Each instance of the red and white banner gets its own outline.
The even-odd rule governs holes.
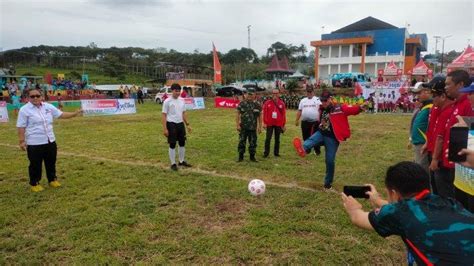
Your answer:
[[[240,102],[238,99],[228,98],[224,98],[216,97],[215,100],[215,107],[218,108],[237,108]]]
[[[128,114],[132,114],[136,113],[136,108],[134,99],[107,99],[105,100],[81,100],[81,106],[84,112],[84,116],[110,115]]]

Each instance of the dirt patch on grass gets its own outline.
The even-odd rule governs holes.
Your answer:
[[[208,210],[202,215],[197,216],[197,221],[196,219],[195,225],[208,231],[215,232],[223,232],[233,228],[237,228],[243,226],[245,223],[245,218],[247,213],[250,207],[244,202],[236,200],[225,200],[227,201],[216,203],[213,207],[212,204]]]

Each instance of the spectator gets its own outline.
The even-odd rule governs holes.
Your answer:
[[[314,92],[312,88],[306,89],[307,97],[303,98],[299,103],[298,110],[296,114],[296,118],[295,125],[298,126],[301,118],[301,129],[302,133],[303,141],[307,140],[313,134],[318,131],[319,127],[320,119],[320,110],[321,102],[318,97],[314,96]],[[315,146],[314,150],[317,155],[321,154],[320,146]]]
[[[186,92],[187,87],[183,87],[183,89],[180,95],[181,98],[186,98],[188,96],[187,91]]]
[[[62,111],[63,109],[63,107],[62,96],[60,92],[58,92],[57,95],[58,109]]]
[[[264,158],[268,157],[270,152],[270,145],[273,133],[275,133],[274,156],[279,157],[280,155],[279,151],[280,143],[280,134],[285,131],[286,117],[286,110],[284,102],[279,98],[279,90],[275,88],[272,92],[272,98],[265,101],[263,105],[263,115],[264,129],[266,129],[266,135],[264,151]]]
[[[419,164],[428,172],[429,166],[429,162],[427,153],[422,153],[422,148],[426,141],[426,133],[428,126],[428,121],[430,110],[433,106],[431,98],[431,91],[429,87],[424,86],[420,83],[411,91],[418,96],[418,99],[421,104],[419,111],[414,114],[412,120],[410,131],[410,136],[409,140],[411,144],[414,148],[414,154],[415,162]]]
[[[143,98],[143,92],[141,88],[142,87],[139,87],[137,93],[138,104],[142,103],[140,104],[143,104],[144,103]]]
[[[132,99],[136,100],[137,98],[137,87],[134,85],[132,85],[130,91],[132,98]]]
[[[130,98],[130,90],[128,86],[126,85],[125,84],[124,91],[124,98]]]
[[[120,85],[119,90],[119,98],[122,99],[124,98],[125,94],[125,88],[124,90],[123,85]]]
[[[418,265],[472,265],[474,261],[474,252],[472,251],[474,230],[473,223],[474,215],[466,210],[456,201],[438,196],[430,193],[429,176],[421,166],[412,162],[401,162],[388,168],[385,179],[385,185],[388,195],[388,201],[382,199],[374,186],[370,185],[371,190],[367,194],[375,209],[370,212],[366,212],[362,209],[362,205],[355,199],[342,193],[343,205],[353,224],[363,229],[374,230],[382,237],[396,235],[400,236]]]
[[[19,111],[20,107],[20,96],[17,95],[17,93],[11,95],[12,103],[14,110],[14,114],[17,115]]]
[[[454,163],[448,160],[450,132],[451,127],[458,123],[458,119],[457,116],[472,116],[472,108],[469,100],[466,94],[459,92],[470,83],[469,74],[463,70],[455,70],[447,74],[446,81],[446,96],[454,100],[453,110],[446,123],[443,134],[443,142],[441,159],[442,161],[438,171],[438,175],[436,179],[444,180],[445,189],[446,197],[454,197],[467,206],[465,200],[467,197],[466,193],[454,187],[454,182],[455,174]]]
[[[445,78],[441,77],[436,77],[428,83],[424,83],[423,85],[431,88],[433,99],[433,107],[430,111],[428,129],[426,134],[427,138],[427,141],[423,150],[426,150],[430,161],[429,169],[430,171],[432,192],[441,196],[446,196],[445,189],[448,187],[444,185],[444,180],[438,172],[440,166],[442,153],[442,147],[444,131],[447,120],[452,112],[453,101],[447,97],[445,87]]]
[[[466,156],[466,161],[459,163],[463,166],[458,166],[457,171],[459,170],[459,174],[455,177],[454,183],[456,190],[456,198],[469,210],[474,213],[474,151],[471,147],[471,149],[463,149],[460,153],[460,155],[465,154]],[[474,108],[474,82],[471,85],[460,90],[461,93],[465,93],[471,104],[471,107]],[[470,126],[472,131],[472,125],[467,125],[461,116],[457,115],[458,122],[457,126]]]

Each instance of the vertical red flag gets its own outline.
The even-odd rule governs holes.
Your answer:
[[[354,95],[357,96],[363,93],[363,89],[361,85],[360,86],[359,82],[355,82],[354,91]]]
[[[219,61],[216,49],[214,43],[213,44],[213,58],[214,76],[214,83],[222,84],[221,65]]]

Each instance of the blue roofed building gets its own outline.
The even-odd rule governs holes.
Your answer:
[[[420,59],[420,53],[427,50],[427,34],[409,34],[407,28],[399,28],[390,24],[372,17],[368,17],[332,32],[328,34],[321,34],[321,40],[311,41],[311,46],[315,47],[315,60],[315,77],[325,79],[336,73],[353,72],[367,73],[372,76],[377,76],[378,70],[383,69],[392,61],[401,69],[406,73],[413,68]]]

